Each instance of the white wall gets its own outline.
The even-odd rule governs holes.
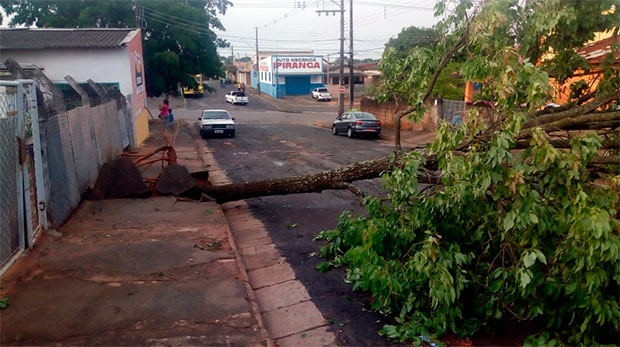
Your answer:
[[[95,49],[56,49],[34,50],[7,50],[3,49],[0,53],[2,60],[12,58],[19,63],[32,63],[43,69],[44,73],[54,82],[67,83],[64,77],[70,74],[78,83],[84,83],[89,79],[99,82],[119,83],[123,95],[132,94],[132,77],[129,54],[127,46],[117,48]]]

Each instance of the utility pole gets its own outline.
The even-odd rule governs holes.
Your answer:
[[[135,18],[135,22],[136,28],[140,28],[140,23],[139,6],[141,5],[135,4],[134,10]]]
[[[340,3],[341,30],[340,35],[340,56],[339,79],[339,99],[338,117],[344,113],[344,94],[340,92],[344,85],[344,0],[341,0]]]
[[[255,72],[257,75],[257,90],[259,95],[261,94],[260,81],[260,73],[259,68],[260,60],[259,55],[258,36],[258,27],[255,27],[256,37],[256,68]]]
[[[340,9],[332,10],[328,10],[324,9],[315,11],[319,14],[319,16],[323,13],[327,14],[331,13],[335,15],[336,12],[340,12],[340,42],[339,75],[339,82],[338,105],[338,116],[344,113],[344,93],[339,93],[344,87],[344,22],[344,0],[341,0],[339,5]],[[337,5],[339,4],[334,0],[330,0]]]
[[[328,52],[327,57],[327,83],[325,83],[329,85],[330,81],[330,75],[329,77],[330,69],[330,64],[329,55],[330,55]]]
[[[353,79],[354,75],[353,68],[353,0],[350,0],[350,48],[349,71],[349,98],[350,108],[353,109],[354,101],[354,88]]]
[[[234,47],[235,46],[231,45],[231,60],[232,64],[231,71],[228,71],[228,74],[232,75],[233,78],[231,80],[234,82],[237,78],[234,73],[235,64]]]

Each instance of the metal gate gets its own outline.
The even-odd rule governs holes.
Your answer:
[[[463,123],[465,111],[465,102],[461,100],[456,100],[442,99],[441,118],[449,122],[454,125],[459,125]]]
[[[36,145],[33,141],[33,132],[38,130],[36,126],[38,118],[35,84],[30,80],[19,80],[17,81],[0,81],[0,270],[4,269],[18,251],[32,245],[38,225],[44,224],[46,219],[43,215],[41,219],[38,215],[35,165]]]
[[[285,76],[286,91],[286,95],[308,95],[312,92],[312,87],[310,83],[310,76]]]

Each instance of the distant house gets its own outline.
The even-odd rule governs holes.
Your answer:
[[[576,50],[576,53],[582,56],[587,62],[590,67],[588,71],[575,71],[574,76],[570,78],[562,83],[551,78],[550,81],[555,90],[554,97],[552,101],[557,104],[565,104],[570,98],[571,89],[570,86],[574,83],[580,81],[584,81],[588,91],[595,91],[598,85],[601,73],[599,66],[603,60],[612,50],[611,46],[614,42],[614,38],[609,31],[608,33],[597,33],[597,39]],[[469,104],[473,103],[476,95],[480,93],[483,83],[477,82],[467,81],[465,87],[465,94],[464,101]],[[620,65],[620,51],[616,50],[613,64]],[[620,44],[620,36],[615,36],[616,44]],[[553,56],[549,52],[548,57]],[[544,61],[545,57],[540,60]]]
[[[125,28],[121,29],[109,28],[65,29],[36,28],[20,28],[16,29],[0,29],[0,56],[2,60],[12,58],[22,65],[32,64],[44,70],[45,74],[56,84],[65,84],[65,76],[70,75],[79,83],[84,83],[89,79],[102,83],[117,85],[121,93],[131,101],[135,139],[135,144],[140,144],[148,135],[148,114],[145,108],[146,94],[141,35],[140,29]]]
[[[615,40],[616,44],[620,44],[620,36],[614,37],[609,33],[610,36],[597,40],[586,45],[576,52],[583,57],[591,68],[587,71],[576,71],[575,76],[562,83],[551,80],[556,90],[554,103],[565,104],[570,98],[571,89],[570,88],[571,84],[583,80],[586,84],[589,91],[593,91],[597,88],[601,73],[599,67],[603,60],[611,51],[611,47]],[[614,65],[620,65],[620,50],[615,50]],[[606,35],[599,35],[603,37]]]
[[[327,85],[339,85],[339,73],[340,65],[334,65],[329,67],[328,72],[329,77]],[[353,84],[364,84],[364,71],[354,66],[353,69]],[[349,66],[345,65],[343,68],[344,74],[343,83],[348,86],[349,82]]]
[[[235,80],[248,86],[251,84],[251,78],[252,66],[251,62],[244,62],[236,61],[235,65],[237,69],[236,78]]]
[[[355,68],[361,70],[364,76],[364,82],[363,82],[366,87],[379,84],[381,74],[379,68],[378,69],[379,62],[375,63],[369,63],[359,64],[355,66]]]

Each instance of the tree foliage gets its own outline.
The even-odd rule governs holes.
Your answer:
[[[9,25],[22,24],[28,26],[64,28],[83,27],[135,27],[136,23],[134,8],[138,5],[141,21],[147,92],[155,95],[176,90],[179,83],[191,86],[196,85],[191,75],[201,73],[207,76],[221,75],[222,71],[216,49],[224,42],[216,38],[213,28],[224,29],[216,15],[225,13],[227,7],[230,3],[226,0],[163,0],[159,1],[135,0],[102,1],[92,0],[66,1],[60,0],[6,0],[1,3],[3,8],[8,15],[13,15]]]
[[[355,290],[369,291],[373,298],[371,308],[394,318],[393,324],[383,327],[382,334],[404,341],[418,340],[420,335],[438,337],[448,333],[466,336],[498,328],[512,321],[533,321],[540,327],[526,342],[534,344],[557,342],[571,345],[617,343],[620,319],[620,184],[619,172],[620,78],[616,45],[599,66],[591,66],[575,52],[602,31],[617,34],[620,1],[537,0],[524,2],[516,0],[438,2],[436,9],[443,40],[434,47],[415,47],[402,59],[388,48],[381,64],[384,78],[383,97],[395,95],[413,107],[407,111],[418,115],[446,61],[460,54],[467,56],[458,72],[468,80],[484,81],[483,98],[493,105],[484,117],[473,107],[460,128],[442,122],[434,143],[425,151],[396,155],[400,165],[382,176],[389,200],[365,197],[366,216],[343,213],[336,229],[322,232],[318,238],[326,241],[319,254],[330,259],[318,267],[323,271],[332,266],[348,265],[347,278]],[[595,68],[600,71],[599,82],[555,110],[542,109],[553,97],[552,79],[567,81]],[[440,176],[440,184],[419,185],[419,177],[433,173]]]
[[[386,48],[393,48],[403,56],[406,55],[408,50],[414,47],[427,46],[431,46],[439,41],[439,36],[436,30],[432,28],[427,28],[412,26],[402,29],[400,33],[394,38],[390,38],[386,44]]]

